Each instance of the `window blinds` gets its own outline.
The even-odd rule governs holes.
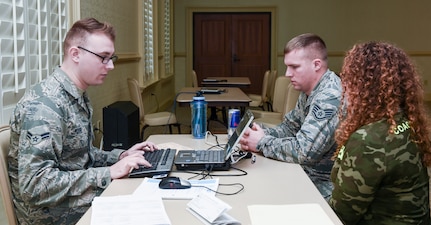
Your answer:
[[[1,108],[0,113],[0,124],[8,124],[12,112],[16,104],[28,88],[50,75],[54,67],[61,64],[62,58],[62,43],[67,27],[67,0],[38,0],[34,1],[20,0],[0,0],[0,104]]]
[[[152,81],[155,79],[154,74],[154,64],[155,60],[153,36],[153,0],[144,0],[143,4],[143,8],[144,16],[143,14],[144,38],[144,52],[145,70],[144,81]]]
[[[170,8],[170,0],[165,0],[164,3],[164,53],[165,73],[169,74],[173,73],[171,65],[171,30],[170,23],[171,25]]]

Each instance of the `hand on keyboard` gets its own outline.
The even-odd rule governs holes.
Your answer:
[[[137,169],[142,165],[149,167],[153,166],[147,161],[142,153],[143,152],[135,152],[137,153],[130,154],[126,156],[120,160],[116,163],[109,167],[110,172],[111,176],[112,179],[116,179],[121,178],[126,176],[135,168]]]
[[[129,149],[128,150],[123,152],[120,156],[120,160],[121,159],[127,156],[137,152],[141,154],[144,152],[142,151],[153,151],[158,149],[156,145],[154,143],[150,142],[142,142],[134,145]]]
[[[145,177],[149,176],[150,177],[156,175],[164,175],[168,174],[171,170],[176,153],[176,149],[165,148],[167,149],[162,149],[150,152],[145,152],[144,155],[145,159],[152,165],[151,167],[145,166],[141,166],[138,168],[134,168],[129,175],[130,178],[137,177]]]

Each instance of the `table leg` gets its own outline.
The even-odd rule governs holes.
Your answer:
[[[226,127],[227,127],[227,121],[226,112],[226,108],[224,107],[222,107],[222,113],[223,121],[221,121],[218,119],[217,112],[217,108],[215,107],[210,107],[210,116],[208,120],[208,128],[209,126],[209,122],[212,121],[216,121],[222,124]]]

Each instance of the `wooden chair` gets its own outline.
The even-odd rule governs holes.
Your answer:
[[[6,224],[12,225],[16,225],[17,221],[13,202],[11,188],[10,181],[8,173],[8,164],[7,159],[9,151],[10,139],[10,130],[9,126],[2,126],[0,129],[0,186],[0,190],[3,203],[6,214],[7,220]]]
[[[144,131],[147,127],[154,126],[169,126],[169,130],[172,135],[172,125],[176,126],[178,130],[178,133],[181,133],[180,126],[174,113],[168,112],[158,112],[149,114],[145,114],[140,87],[139,86],[137,80],[131,78],[127,78],[128,84],[129,92],[132,102],[139,108],[140,114],[140,126],[142,127],[141,132],[141,141],[144,137]]]
[[[252,94],[248,94],[248,95],[251,100],[251,101],[249,104],[250,107],[259,107],[263,109],[264,111],[264,105],[267,101],[268,100],[267,95],[268,82],[270,77],[270,70],[267,70],[264,74],[262,82],[262,88],[261,93],[260,95]]]

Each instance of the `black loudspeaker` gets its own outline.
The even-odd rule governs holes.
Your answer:
[[[103,132],[104,136],[103,145],[104,150],[111,150],[115,148],[122,149],[127,149],[140,141],[139,132],[140,134],[139,108],[134,104],[130,101],[118,101],[103,108]]]

